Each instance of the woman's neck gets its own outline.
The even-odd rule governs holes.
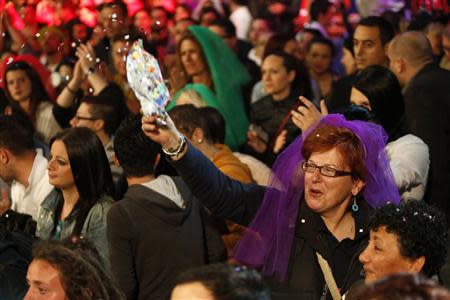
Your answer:
[[[62,189],[63,199],[63,206],[62,211],[60,215],[60,219],[63,220],[69,216],[73,210],[75,206],[79,200],[79,194],[77,189],[75,185],[73,187],[65,189]]]
[[[18,103],[21,108],[27,115],[31,115],[31,108],[30,104],[31,102],[30,98],[27,98],[27,99],[19,101]]]
[[[208,72],[203,72],[201,73],[192,77],[192,81],[193,83],[202,84],[210,88],[212,88],[212,82],[211,77]]]
[[[331,77],[331,72],[329,71],[324,72],[320,73],[317,73],[312,70],[310,70],[309,75],[310,73],[310,77],[318,81],[325,80]]]
[[[281,101],[285,99],[290,95],[291,89],[290,87],[289,87],[284,90],[276,94],[273,94],[272,97],[274,101]]]
[[[351,213],[345,207],[345,211],[343,213],[339,213],[327,215],[321,215],[321,217],[329,231],[333,234],[338,241],[342,241],[342,240],[347,238],[354,239],[355,233],[355,222],[353,217]]]

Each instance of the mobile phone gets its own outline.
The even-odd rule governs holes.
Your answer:
[[[249,129],[250,130],[256,133],[259,138],[266,143],[270,142],[269,141],[269,136],[267,132],[260,126],[254,124],[250,124]]]

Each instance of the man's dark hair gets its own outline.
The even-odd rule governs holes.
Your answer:
[[[90,105],[89,111],[92,115],[93,118],[100,119],[104,121],[104,128],[105,132],[109,135],[113,135],[123,118],[124,117],[123,112],[118,109],[111,99],[106,99],[105,97],[95,96],[87,96],[81,99],[81,103],[85,103]]]
[[[370,16],[365,18],[364,18],[359,22],[358,26],[375,27],[379,28],[380,38],[381,40],[383,45],[385,45],[390,42],[393,38],[395,34],[393,26],[386,20],[384,18],[377,16]]]
[[[223,28],[225,32],[226,36],[226,38],[229,38],[236,37],[236,29],[233,23],[228,19],[221,18],[212,22],[209,26],[217,26]]]
[[[27,151],[34,149],[33,132],[24,126],[16,116],[2,115],[0,117],[0,147],[6,148],[15,155],[20,155]]]
[[[126,18],[128,17],[128,10],[126,5],[123,1],[119,0],[114,0],[111,2],[105,3],[98,7],[98,10],[101,11],[105,8],[110,8],[119,7],[123,14],[123,17]]]
[[[310,13],[311,19],[317,21],[320,14],[326,14],[330,6],[332,6],[332,3],[327,0],[313,0],[310,6]]]
[[[198,17],[199,22],[201,22],[203,18],[204,15],[208,13],[212,13],[216,15],[217,19],[220,19],[221,17],[221,16],[217,10],[215,8],[211,7],[203,7],[200,12],[199,15],[199,19]]]
[[[263,277],[255,270],[243,266],[224,264],[214,264],[190,270],[181,274],[176,282],[177,285],[199,282],[213,294],[214,299],[219,300],[226,300],[230,299],[239,300],[270,300],[271,298],[269,290],[263,280]]]
[[[193,134],[195,129],[199,128],[203,130],[205,140],[212,143],[212,136],[206,119],[198,108],[190,104],[176,106],[169,111],[170,116],[176,125],[179,131],[186,135],[190,138]]]
[[[202,107],[198,109],[205,118],[207,122],[208,127],[210,131],[213,144],[214,143],[221,144],[225,144],[226,125],[225,120],[221,113],[215,108],[211,107]]]
[[[123,120],[116,132],[114,140],[114,149],[116,157],[120,163],[125,175],[128,177],[140,177],[154,174],[155,164],[156,158],[161,147],[156,143],[150,140],[144,133],[141,128],[141,116],[137,114],[129,115],[129,116]]]
[[[447,250],[447,226],[445,216],[435,208],[422,201],[412,201],[404,202],[398,206],[391,204],[386,205],[377,209],[370,220],[369,226],[371,231],[377,231],[383,226],[388,233],[396,235],[399,244],[400,254],[406,258],[417,259],[421,257],[425,257],[425,263],[421,272],[426,276],[430,277],[437,274],[445,262]]]

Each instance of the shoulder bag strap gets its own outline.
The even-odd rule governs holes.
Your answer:
[[[341,300],[342,298],[334,278],[330,267],[327,261],[317,252],[316,253],[319,264],[325,279],[325,281],[329,289],[332,296],[333,300]]]

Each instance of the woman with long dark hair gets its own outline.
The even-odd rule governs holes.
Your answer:
[[[49,95],[45,85],[42,81],[39,73],[33,67],[30,63],[22,60],[16,60],[11,63],[7,64],[3,76],[6,95],[9,100],[13,110],[20,110],[26,115],[34,126],[38,135],[44,142],[48,143],[51,137],[62,129],[54,116],[53,111],[54,106]]]
[[[388,69],[381,66],[370,66],[358,73],[354,80],[351,92],[350,100],[352,104],[365,108],[372,114],[369,121],[373,121],[378,123],[383,126],[388,135],[388,142],[386,146],[386,150],[391,168],[398,188],[403,200],[421,200],[425,193],[430,163],[429,150],[427,145],[418,137],[410,133],[407,127],[406,122],[404,99],[402,94],[400,85],[395,75]],[[346,114],[351,118],[351,114]]]
[[[296,58],[282,51],[274,51],[267,54],[263,61],[261,69],[263,86],[267,95],[251,105],[250,114],[250,119],[251,125],[247,134],[248,140],[248,145],[252,148],[250,153],[255,152],[263,161],[269,165],[273,164],[274,155],[281,151],[281,147],[277,146],[276,140],[281,135],[284,140],[286,145],[291,142],[299,135],[300,131],[290,119],[290,111],[296,108],[300,103],[297,98],[301,95],[312,95],[307,72]]]
[[[81,236],[90,240],[96,247],[102,257],[104,263],[109,266],[106,233],[106,217],[113,200],[114,188],[111,173],[104,149],[96,134],[87,128],[72,128],[65,130],[54,137],[51,143],[51,158],[48,165],[49,182],[56,188],[42,203],[38,220],[36,235],[42,239],[53,239],[60,240],[70,237],[77,237]]]

